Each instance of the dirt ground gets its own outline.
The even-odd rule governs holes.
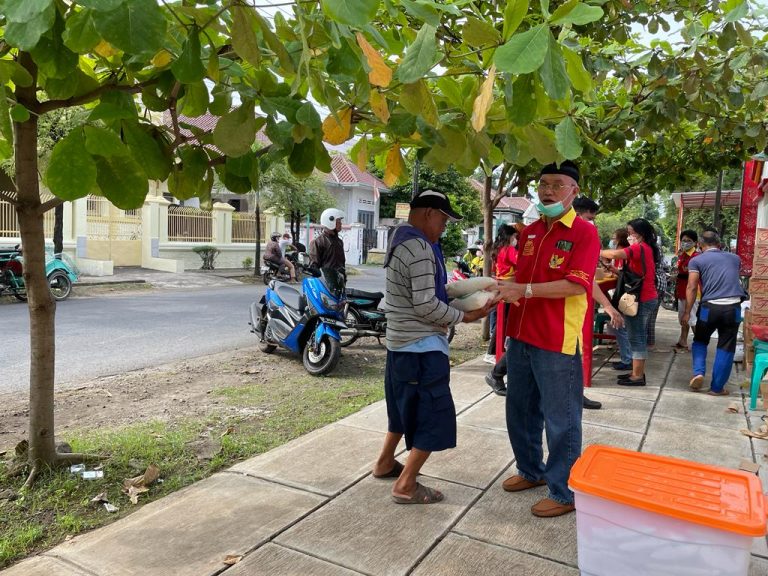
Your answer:
[[[221,396],[212,392],[218,389],[259,384],[268,385],[276,380],[299,379],[307,376],[299,357],[282,350],[270,355],[258,351],[255,339],[252,347],[184,360],[132,372],[93,379],[57,392],[55,398],[55,417],[57,437],[66,437],[68,429],[116,428],[124,425],[153,420],[172,421],[184,418],[215,415],[225,416],[249,416],[243,412],[254,409],[234,406]],[[0,452],[11,449],[27,435],[28,415],[28,399],[26,393],[0,394]],[[331,377],[353,379],[361,366],[381,366],[382,379],[386,349],[373,338],[365,338],[342,350],[341,360]],[[451,348],[466,359],[479,353],[480,323],[473,325],[459,325]]]

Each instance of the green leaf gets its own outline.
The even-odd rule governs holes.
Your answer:
[[[561,160],[555,144],[555,135],[552,131],[541,125],[537,124],[532,124],[523,129],[529,150],[533,156],[540,164],[544,165]]]
[[[161,181],[166,180],[171,168],[171,161],[168,155],[164,153],[162,145],[139,125],[135,123],[124,121],[122,125],[123,137],[132,155],[143,168],[147,176],[151,179]]]
[[[102,120],[107,122],[120,119],[132,119],[137,118],[138,114],[135,103],[132,96],[123,92],[112,91],[104,94],[99,103],[93,110],[89,116],[90,121]]]
[[[437,48],[436,33],[436,28],[427,24],[425,24],[419,31],[414,41],[408,48],[402,62],[396,72],[397,78],[404,84],[411,84],[422,78],[436,63]]]
[[[585,68],[581,56],[566,46],[561,46],[563,55],[565,59],[567,73],[574,88],[586,94],[592,90],[592,78]]]
[[[312,172],[315,166],[315,142],[311,139],[307,139],[294,145],[292,151],[288,158],[288,167],[298,176],[309,176]]]
[[[40,88],[46,92],[47,98],[56,100],[72,98],[98,89],[100,85],[97,80],[80,69],[76,68],[73,73],[64,78],[50,78],[46,79]]]
[[[209,166],[209,159],[207,154],[200,148],[196,146],[187,146],[179,149],[179,156],[182,162],[183,170],[190,179],[200,181],[204,179],[207,170]]]
[[[565,117],[557,126],[555,130],[556,146],[561,155],[567,159],[573,160],[581,156],[583,149],[580,139],[578,130],[571,117]]]
[[[93,158],[89,154],[84,153],[85,139],[82,129],[74,129],[54,146],[46,174],[46,183],[51,192],[61,199],[70,201],[87,196],[96,187],[97,169]]]
[[[8,142],[14,142],[14,135],[12,125],[10,119],[10,114],[5,84],[7,79],[0,77],[0,135]]]
[[[563,18],[571,12],[579,2],[579,0],[568,0],[563,4],[557,7],[550,17],[549,20],[550,25],[555,25]]]
[[[86,9],[75,13],[66,20],[66,28],[62,36],[63,41],[65,46],[74,52],[81,54],[87,53],[100,42],[100,36],[96,30],[95,25],[92,19],[90,10]]]
[[[560,46],[553,36],[550,33],[549,44],[549,49],[544,62],[539,71],[545,91],[550,97],[556,100],[562,100],[567,96],[570,84],[563,57]]]
[[[48,10],[53,4],[53,0],[5,0],[3,7],[4,14],[8,22],[25,23]]]
[[[220,116],[228,112],[232,106],[232,95],[229,89],[221,86],[222,85],[218,85],[213,88],[212,93],[213,99],[209,104],[209,109],[212,114],[216,116]]]
[[[260,66],[261,58],[261,53],[254,26],[254,21],[253,14],[250,8],[238,5],[233,7],[233,21],[231,29],[232,45],[239,56],[252,65],[256,67]]]
[[[502,36],[505,41],[509,39],[511,35],[515,33],[521,23],[527,14],[529,7],[529,0],[508,0],[504,12],[504,20]]]
[[[484,21],[471,17],[467,17],[463,32],[463,40],[470,46],[475,47],[490,46],[498,44],[501,38],[497,30],[490,24]]]
[[[545,17],[549,17],[549,12],[550,0],[540,0],[541,11],[542,13]]]
[[[23,87],[27,87],[31,86],[33,82],[33,78],[26,69],[14,60],[0,60],[0,78],[2,78],[5,84],[9,79],[18,86]]]
[[[43,34],[44,34],[53,27],[56,11],[54,4],[50,3],[44,11],[35,15],[27,21],[23,22],[7,22],[4,32],[4,40],[12,46],[15,46],[22,50],[28,51],[34,48],[38,43]]]
[[[180,100],[179,109],[185,116],[194,117],[199,117],[207,112],[209,103],[209,94],[206,85],[202,80],[193,84],[184,85],[184,96]]]
[[[281,67],[286,73],[291,74],[295,73],[295,66],[284,44],[275,34],[270,27],[268,21],[256,12],[255,17],[264,38],[269,48],[274,52],[277,57]]]
[[[722,31],[717,38],[717,46],[723,51],[727,51],[735,47],[738,41],[738,36],[735,27],[733,23],[729,23],[724,26]]]
[[[321,0],[324,12],[333,19],[340,23],[358,27],[362,27],[372,21],[375,16],[380,4],[380,0]]]
[[[464,132],[454,127],[449,126],[445,126],[438,131],[443,142],[433,146],[424,159],[439,159],[441,162],[449,164],[458,161],[462,156],[467,145],[467,138]]]
[[[300,124],[310,127],[316,130],[320,130],[322,123],[322,119],[314,107],[310,102],[306,102],[298,109],[295,115],[296,121]]]
[[[729,10],[725,16],[725,21],[734,23],[745,18],[749,15],[749,11],[747,1],[741,0],[737,5]],[[726,5],[729,7],[734,3],[730,2]]]
[[[147,176],[143,169],[129,153],[128,155],[104,157],[99,155],[95,160],[97,170],[96,181],[102,193],[112,204],[124,210],[141,208],[149,190]]]
[[[122,4],[131,0],[77,0],[77,3],[87,8],[91,8],[96,11],[110,11],[116,9]]]
[[[533,74],[529,74],[519,76],[512,86],[512,92],[513,96],[511,104],[507,106],[509,118],[513,123],[519,126],[524,126],[530,124],[536,116],[537,101],[535,95],[535,78]]]
[[[239,177],[249,177],[253,170],[253,164],[258,162],[254,157],[252,153],[249,153],[235,158],[231,157],[227,157],[225,163],[227,171]]]
[[[23,123],[29,120],[30,116],[29,110],[24,106],[20,104],[15,104],[10,110],[10,116],[13,121],[19,123]]]
[[[543,64],[548,52],[550,33],[547,25],[541,24],[523,33],[513,35],[508,42],[496,50],[494,60],[499,70],[516,74],[524,74],[536,71]]]
[[[550,25],[562,25],[566,24],[583,25],[600,20],[604,14],[603,10],[600,7],[587,5],[580,2],[576,2],[571,9],[561,15],[556,17],[558,11],[572,2],[572,1],[558,8],[552,16],[549,22]]]
[[[422,21],[427,24],[438,27],[440,23],[440,16],[437,9],[433,6],[427,3],[423,2],[408,0],[400,0],[400,4],[404,7],[407,13]]]
[[[202,63],[201,56],[201,48],[200,41],[197,29],[193,27],[183,44],[181,53],[171,66],[171,70],[178,81],[184,84],[193,84],[197,82],[202,81],[206,74],[206,70]]]
[[[123,143],[118,134],[111,130],[95,126],[88,125],[84,127],[85,141],[85,150],[92,155],[108,157],[128,154],[130,152]]]
[[[242,106],[226,114],[220,118],[214,130],[214,143],[225,155],[237,157],[249,152],[255,139],[257,128],[253,104],[244,102]]]
[[[167,24],[164,14],[155,0],[131,0],[119,5],[115,10],[107,12],[94,12],[92,16],[97,30],[104,39],[127,54],[136,55],[153,56],[164,44]]]
[[[431,125],[437,124],[438,120],[437,108],[427,86],[425,81],[420,81],[404,86],[400,95],[400,104],[409,112],[415,116],[420,116]]]

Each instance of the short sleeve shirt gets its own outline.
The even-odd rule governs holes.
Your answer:
[[[676,282],[675,293],[676,299],[686,299],[686,291],[688,278],[689,266],[690,260],[700,254],[693,248],[689,251],[682,252],[677,261],[677,268],[678,272]]]
[[[521,300],[518,306],[511,306],[507,324],[506,335],[539,348],[571,355],[576,354],[592,290],[595,272],[599,256],[600,244],[596,228],[591,224],[577,217],[572,209],[549,228],[543,218],[524,229],[519,240],[516,282],[525,284],[550,282],[564,279],[585,287],[584,293],[563,298],[552,299],[535,297]]]
[[[645,275],[641,289],[639,301],[645,302],[657,299],[658,295],[655,285],[655,264],[653,254],[653,249],[645,243],[641,242],[623,249],[627,256],[627,265],[630,271],[638,275],[643,275],[644,271],[643,264],[641,258],[645,260]]]

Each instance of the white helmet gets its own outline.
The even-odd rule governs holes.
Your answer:
[[[322,212],[320,220],[320,224],[324,227],[330,230],[336,230],[336,220],[343,220],[345,217],[344,213],[340,210],[335,208],[328,208]]]

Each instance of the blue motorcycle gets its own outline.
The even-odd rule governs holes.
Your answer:
[[[324,268],[316,276],[304,279],[300,289],[281,281],[272,280],[264,296],[250,307],[251,331],[259,337],[259,348],[266,353],[273,353],[278,346],[302,355],[304,367],[313,376],[328,374],[334,369],[340,358],[340,330],[346,327],[344,320],[344,310],[346,306],[344,280],[343,276],[335,270]]]

